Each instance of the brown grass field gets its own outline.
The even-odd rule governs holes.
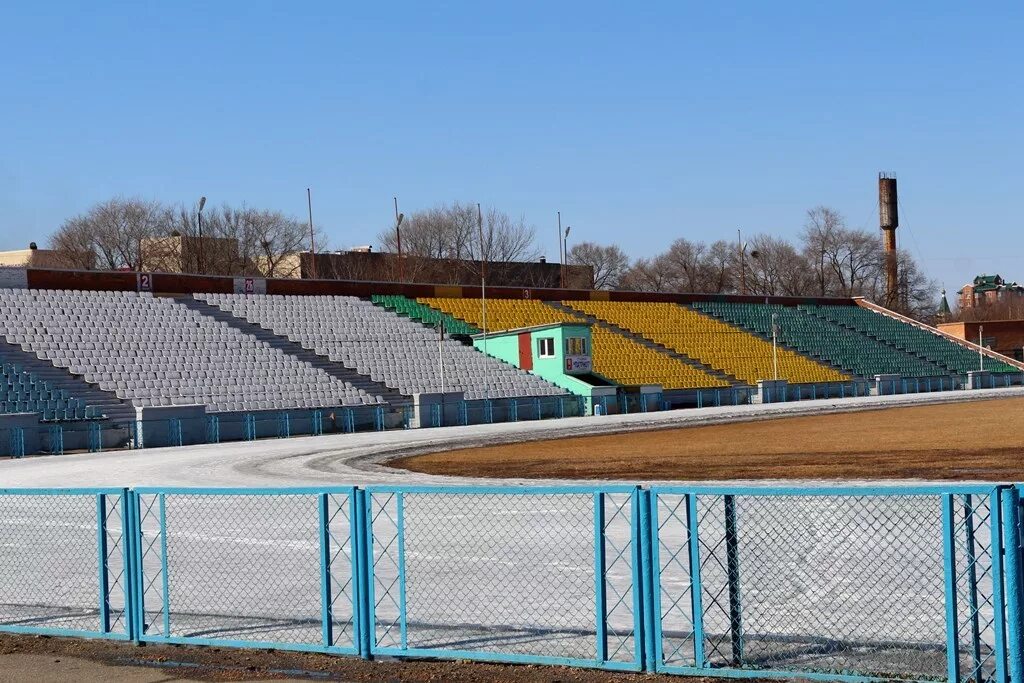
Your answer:
[[[407,457],[390,462],[393,467],[433,474],[488,477],[677,480],[778,479],[813,478],[835,479],[912,478],[944,480],[977,480],[1024,481],[1024,397],[791,418],[490,446]]]

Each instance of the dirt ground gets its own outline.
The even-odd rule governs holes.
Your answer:
[[[614,435],[606,435],[475,448],[398,459],[390,463],[394,467],[431,474],[489,477],[706,480],[775,478],[874,478],[983,479],[1013,481],[1024,480],[1024,398],[1016,398],[791,418]]]
[[[665,683],[682,680],[674,676],[613,673],[571,668],[455,662],[379,660],[368,661],[357,658],[292,652],[203,647],[136,645],[108,641],[0,634],[0,683],[31,680],[35,683],[100,680],[122,683],[157,683],[167,681],[236,681],[269,680],[391,681],[406,683],[487,681],[491,683]],[[688,681],[711,681],[705,678],[689,678]]]

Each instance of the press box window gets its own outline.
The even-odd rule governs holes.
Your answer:
[[[573,356],[583,356],[587,355],[587,342],[586,338],[576,337],[570,337],[566,339],[566,354]]]
[[[540,338],[538,341],[538,357],[555,357],[555,342],[554,338]]]

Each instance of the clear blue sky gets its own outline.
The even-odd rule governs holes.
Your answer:
[[[899,175],[902,210],[901,244],[921,258],[928,273],[951,290],[982,270],[1024,280],[1021,213],[1024,146],[1024,5],[1020,3],[907,2],[695,3],[390,3],[180,2],[8,3],[0,16],[0,250],[43,240],[63,219],[115,194],[189,203],[206,194],[212,203],[245,203],[305,216],[305,187],[313,187],[314,216],[337,248],[368,243],[391,219],[393,194],[407,213],[446,200],[480,201],[523,216],[537,227],[543,248],[555,258],[555,211],[574,227],[573,238],[618,243],[633,255],[652,255],[680,236],[709,241],[762,231],[795,237],[808,207],[825,203],[843,212],[852,226],[876,227],[876,174],[882,169]]]

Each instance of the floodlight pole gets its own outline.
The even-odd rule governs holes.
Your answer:
[[[311,268],[310,268],[312,279],[318,279],[317,274],[315,245],[314,240],[314,231],[311,204],[311,192],[310,188],[307,188],[308,211],[309,219],[310,240],[311,254]]]
[[[396,234],[398,258],[398,267],[399,281],[404,283],[404,264],[402,258],[401,233],[400,228],[405,214],[400,214],[398,210],[397,195],[394,200],[396,227]]]
[[[487,334],[486,284],[486,266],[487,260],[485,252],[483,227],[482,216],[482,210],[478,202],[478,229],[480,244],[481,268],[481,303],[483,342],[483,352],[486,357],[487,353],[487,345],[488,341]],[[485,399],[489,397],[489,385],[485,384]]]
[[[559,284],[560,288],[564,288],[564,256],[563,249],[562,232],[560,211],[557,212],[558,224],[557,228],[558,230],[557,237],[559,253]]]
[[[197,214],[198,228],[198,235],[197,266],[198,274],[204,274],[203,244],[202,225],[202,214],[206,201],[206,197],[202,196],[199,201]]]
[[[741,291],[741,295],[747,295],[747,288],[745,266],[745,259],[746,247],[742,241],[741,230],[737,229],[738,243],[738,248],[740,260],[740,271]]]
[[[567,240],[571,230],[571,226],[566,226],[565,230],[562,237],[563,243],[563,247],[562,249],[565,262],[562,267],[562,283],[561,283],[563,290],[567,284],[568,274],[567,270],[568,266],[567,260],[568,256]]]

